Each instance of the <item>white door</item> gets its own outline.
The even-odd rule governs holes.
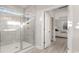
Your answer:
[[[45,12],[45,48],[49,47],[51,43],[52,34],[50,33],[52,33],[51,28],[51,18],[47,12]]]

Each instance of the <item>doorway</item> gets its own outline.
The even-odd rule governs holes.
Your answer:
[[[45,14],[45,26],[44,24],[45,30],[45,40],[44,38],[45,43],[44,47],[47,48],[49,48],[50,46],[54,49],[51,51],[55,50],[56,52],[67,52],[67,38],[68,40],[67,33],[68,35],[67,31],[68,32],[67,26],[68,28],[67,24],[68,14],[68,6],[62,6],[62,7],[55,9],[46,11]],[[56,51],[56,50],[57,50],[58,51]]]

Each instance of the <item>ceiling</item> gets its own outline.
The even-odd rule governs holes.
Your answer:
[[[16,5],[17,7],[22,8],[28,8],[32,6],[33,5]]]
[[[58,5],[7,5],[7,7],[13,8],[17,7],[19,9],[28,9],[30,8],[33,9],[31,8],[39,10],[46,9],[53,7],[53,8],[58,7],[60,6]],[[5,6],[6,6],[6,5],[5,4]]]
[[[40,9],[49,8],[47,7],[52,7],[54,5],[15,5],[20,8],[24,8],[27,9],[31,7],[32,8],[36,8],[40,10]]]
[[[42,10],[47,9],[53,7],[55,7],[55,5],[17,5],[15,6],[21,9],[25,9],[29,11],[30,10]]]

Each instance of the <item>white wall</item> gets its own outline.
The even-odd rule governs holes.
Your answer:
[[[72,52],[72,46],[73,34],[73,7],[72,6],[68,6],[68,40],[67,41],[68,45],[67,43],[68,48],[68,52]]]
[[[78,26],[79,20],[79,13],[78,9],[79,11],[79,6],[75,5],[74,7],[73,5],[69,7],[71,8],[68,10],[70,10],[70,14],[69,21],[73,22],[72,23],[72,25],[69,29],[69,32],[70,30],[68,37],[70,38],[68,39],[69,45],[68,44],[69,48],[71,48],[72,52],[79,52],[79,45],[78,47],[79,43],[79,24]]]
[[[36,47],[38,47],[40,49],[44,48],[43,47],[43,43],[44,39],[43,41],[44,37],[43,39],[44,34],[43,30],[44,31],[43,27],[44,29],[44,22],[43,24],[44,20],[44,12],[40,11],[36,13],[38,14],[35,16],[37,16],[36,19],[36,28],[35,26],[36,30],[35,36],[36,42]]]
[[[68,12],[67,8],[61,8],[63,9],[58,9],[50,11],[49,12],[50,16],[53,17],[54,17],[55,21],[55,26],[58,27],[59,30],[62,30],[62,24],[63,20],[65,22],[67,22],[67,19],[64,18],[67,18]]]
[[[68,13],[67,7],[65,7],[63,8],[54,10],[55,15],[55,19],[59,19],[61,17],[67,17]]]
[[[67,7],[60,9],[58,9],[54,12],[55,14],[54,18],[55,16],[55,26],[58,27],[59,30],[62,31],[63,31],[63,22],[67,22],[67,18],[68,12]]]

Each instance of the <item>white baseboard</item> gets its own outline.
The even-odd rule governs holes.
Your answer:
[[[68,48],[67,53],[72,53],[72,51],[73,50],[69,49]]]

